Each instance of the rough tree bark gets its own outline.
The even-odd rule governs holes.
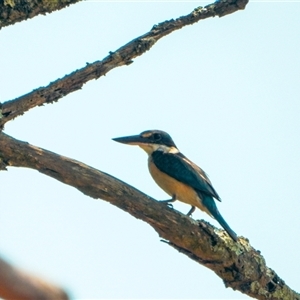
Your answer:
[[[51,83],[46,87],[41,87],[27,94],[13,100],[3,102],[2,109],[0,104],[0,129],[8,121],[22,114],[31,108],[56,101],[70,93],[82,88],[83,84],[93,79],[97,79],[117,67],[131,64],[134,58],[143,54],[148,50],[161,38],[187,25],[190,25],[204,19],[217,16],[221,17],[245,8],[249,0],[222,0],[206,6],[196,8],[188,15],[160,23],[156,25],[147,33],[131,41],[110,54],[101,61],[97,61],[77,70],[66,76]]]
[[[267,267],[264,259],[257,250],[251,247],[247,239],[240,237],[238,243],[233,242],[223,230],[218,230],[208,223],[203,221],[196,221],[151,198],[123,182],[107,174],[79,162],[17,140],[0,131],[0,169],[4,170],[8,167],[22,167],[31,168],[56,179],[77,189],[87,195],[96,199],[103,199],[147,223],[154,228],[159,235],[168,244],[202,265],[212,270],[224,281],[225,285],[257,299],[289,299],[300,300],[300,295],[288,287],[273,270]],[[141,55],[151,48],[160,38],[186,25],[192,24],[208,17],[223,16],[244,8],[249,0],[221,0],[204,7],[199,7],[189,14],[174,20],[166,21],[154,26],[151,31],[133,40],[110,54],[101,61],[97,61],[51,83],[46,87],[42,87],[16,99],[7,101],[0,105],[0,128],[4,128],[4,124],[34,107],[55,101],[76,90],[80,89],[87,81],[98,78],[116,67],[130,64],[134,58]],[[0,16],[2,16],[4,6],[12,7],[18,1],[4,0],[0,5]],[[9,288],[9,284],[5,285],[5,280],[0,280],[0,297],[11,298],[4,294],[3,290]],[[60,294],[61,299],[66,299],[65,294],[59,290],[54,290]],[[1,18],[1,26],[5,26]]]
[[[0,28],[10,25],[32,18],[41,14],[44,15],[51,12],[62,9],[81,0],[20,0],[0,0]]]

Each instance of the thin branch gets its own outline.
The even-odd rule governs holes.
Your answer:
[[[46,13],[50,13],[54,11],[62,9],[81,0],[20,0],[0,0],[0,28],[14,24],[34,17],[40,15],[45,15]]]
[[[51,284],[46,282],[35,276],[28,274],[13,267],[6,262],[0,258],[0,297],[4,299],[19,300],[65,300],[69,299],[66,293],[61,289]]]
[[[190,14],[155,25],[149,32],[131,41],[114,52],[110,52],[110,54],[101,61],[97,61],[71,73],[62,78],[51,83],[46,87],[41,87],[27,94],[15,99],[3,103],[2,108],[0,106],[0,129],[7,122],[22,114],[35,106],[51,103],[58,100],[68,94],[82,88],[83,84],[93,79],[97,79],[117,67],[131,64],[133,59],[141,55],[151,48],[159,39],[187,25],[191,25],[201,20],[212,17],[217,16],[221,17],[234,12],[245,8],[249,0],[221,0],[209,5],[205,7],[199,7],[193,10]]]
[[[300,296],[286,285],[274,271],[267,267],[264,259],[258,251],[251,247],[248,240],[241,236],[236,244],[223,230],[217,229],[205,221],[196,221],[180,213],[153,199],[114,177],[79,162],[17,140],[1,132],[0,137],[0,157],[3,165],[10,166],[31,168],[76,188],[84,194],[97,199],[101,198],[129,213],[133,216],[146,222],[171,246],[200,264],[212,270],[223,279],[225,285],[255,298],[263,300],[269,299],[278,300],[286,299],[293,300],[300,300]]]

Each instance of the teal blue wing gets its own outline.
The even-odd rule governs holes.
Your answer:
[[[159,150],[152,153],[152,158],[153,162],[158,169],[163,172],[179,181],[188,185],[192,187],[196,190],[207,195],[211,196],[220,201],[221,200],[204,171],[199,167],[186,158],[183,154],[179,153],[165,153]]]

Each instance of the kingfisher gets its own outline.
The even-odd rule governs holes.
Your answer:
[[[208,177],[204,171],[180,152],[169,134],[160,130],[148,130],[136,135],[114,138],[114,141],[130,145],[137,145],[143,149],[148,155],[148,167],[151,175],[156,183],[172,198],[168,200],[160,201],[169,203],[178,200],[192,206],[187,215],[188,217],[194,212],[196,207],[205,212],[212,217],[216,219],[234,241],[237,241],[237,235],[229,226],[220,213],[217,207],[214,199],[221,201],[221,199],[217,193]]]

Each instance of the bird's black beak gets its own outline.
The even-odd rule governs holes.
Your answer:
[[[145,143],[144,139],[139,135],[133,135],[131,136],[119,137],[111,139],[113,140],[120,143],[132,145],[139,145]]]

